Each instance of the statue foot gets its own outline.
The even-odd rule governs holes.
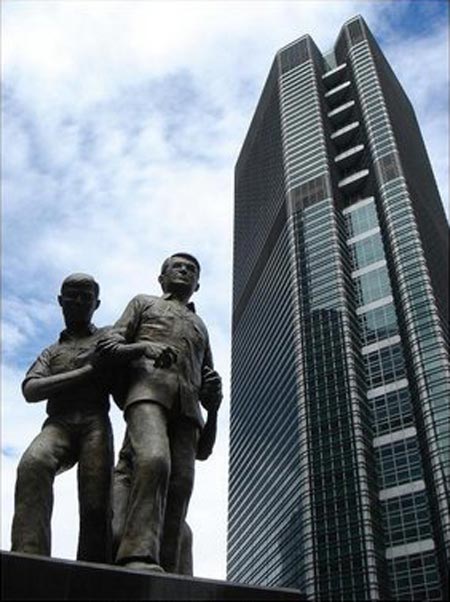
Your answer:
[[[163,573],[165,572],[163,568],[157,564],[148,563],[140,561],[130,561],[123,566],[128,569],[147,571],[152,572]]]

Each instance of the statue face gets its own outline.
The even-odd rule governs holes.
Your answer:
[[[72,324],[89,324],[94,313],[100,303],[93,286],[89,283],[74,283],[65,285],[61,293],[58,298],[59,303],[62,308],[63,314],[67,325]]]
[[[163,274],[160,275],[159,280],[164,292],[174,292],[181,291],[186,296],[191,296],[199,287],[199,273],[196,264],[187,258],[183,257],[173,256]]]

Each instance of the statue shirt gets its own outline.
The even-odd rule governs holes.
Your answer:
[[[111,327],[96,328],[92,323],[89,328],[90,335],[80,338],[74,337],[66,330],[62,331],[58,341],[45,349],[38,357],[29,369],[22,384],[22,388],[29,379],[46,377],[70,371],[83,367],[89,362],[98,341]],[[49,416],[60,415],[74,410],[79,411],[99,411],[107,413],[109,409],[108,380],[106,373],[103,378],[96,375],[85,382],[71,386],[69,390],[52,395],[47,401],[47,412]]]
[[[196,314],[192,304],[185,305],[172,298],[170,294],[166,294],[161,297],[146,295],[138,295],[131,300],[123,314],[113,328],[123,336],[125,342],[130,343],[148,341],[171,347],[177,355],[177,361],[169,368],[159,368],[154,366],[154,360],[144,357],[131,361],[129,371],[129,387],[124,404],[125,411],[132,403],[144,400],[154,401],[169,409],[175,409],[196,422],[202,427],[204,423],[199,404],[198,397],[202,381],[202,366],[213,367],[212,357],[207,329],[203,322]]]

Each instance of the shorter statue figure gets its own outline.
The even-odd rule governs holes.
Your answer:
[[[51,519],[53,503],[53,483],[55,476],[78,463],[78,479],[80,526],[77,558],[84,561],[107,562],[111,561],[111,479],[113,463],[113,447],[112,432],[109,416],[109,380],[101,363],[96,362],[95,348],[100,337],[104,336],[107,328],[97,329],[90,321],[99,304],[99,286],[92,276],[85,274],[72,274],[63,281],[58,301],[62,309],[66,326],[57,342],[44,350],[28,371],[22,387],[27,402],[36,402],[47,399],[47,418],[40,433],[24,453],[18,466],[15,496],[15,511],[12,528],[12,551],[49,556],[51,552]]]

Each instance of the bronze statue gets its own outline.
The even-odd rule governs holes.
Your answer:
[[[62,309],[66,327],[61,333],[58,341],[43,351],[27,372],[22,388],[26,400],[31,403],[48,399],[47,408],[48,417],[44,423],[41,431],[23,454],[18,467],[15,494],[15,511],[12,527],[12,550],[47,556],[51,555],[51,532],[50,527],[53,504],[53,483],[55,476],[78,463],[78,477],[80,524],[77,558],[84,561],[107,562],[111,561],[111,476],[114,459],[112,433],[109,417],[108,376],[103,366],[96,362],[95,348],[100,338],[105,335],[107,328],[97,329],[91,322],[93,314],[100,304],[98,284],[91,275],[77,273],[69,276],[63,281],[58,301]]]
[[[114,327],[114,333],[99,343],[99,350],[107,360],[122,360],[131,346],[134,359],[129,364],[129,385],[123,401],[124,414],[127,423],[126,446],[122,451],[117,472],[117,479],[125,478],[127,458],[132,458],[132,470],[126,499],[118,497],[115,504],[116,523],[120,524],[116,563],[133,568],[142,568],[155,571],[182,572],[180,554],[183,532],[188,534],[185,519],[193,484],[195,460],[198,452],[200,458],[208,457],[214,442],[218,407],[221,401],[221,379],[214,370],[206,326],[196,314],[190,298],[199,287],[200,265],[192,255],[178,253],[168,258],[163,264],[159,278],[163,293],[162,297],[139,295],[133,298]],[[199,449],[199,440],[204,424],[199,401],[210,414],[209,425]]]

